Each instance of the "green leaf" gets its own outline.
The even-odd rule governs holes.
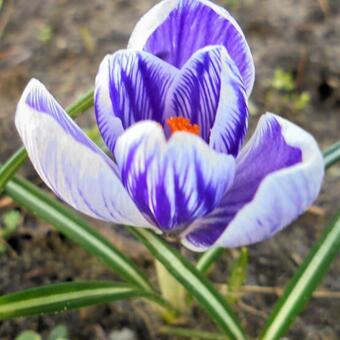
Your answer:
[[[207,273],[209,269],[224,252],[224,248],[212,248],[203,254],[198,261],[196,266],[197,270],[198,270],[203,273]]]
[[[22,147],[17,150],[7,162],[1,167],[0,172],[0,194],[4,189],[5,185],[15,174],[21,167],[27,159],[27,153],[24,147]],[[93,90],[89,90],[77,100],[66,109],[66,110],[71,117],[74,118],[79,114],[85,111],[93,106],[94,98],[94,94]]]
[[[173,336],[190,338],[195,339],[216,340],[224,340],[226,339],[225,335],[220,334],[216,333],[207,332],[195,329],[190,329],[179,327],[161,327],[160,331],[161,333]]]
[[[27,330],[22,332],[14,339],[17,340],[41,340],[41,336],[37,333],[31,330]]]
[[[240,324],[237,320],[224,299],[210,282],[206,278],[203,274],[199,271],[185,258],[178,252],[163,241],[154,233],[142,228],[129,228],[130,232],[138,237],[155,257],[188,291],[211,317],[226,335],[233,339],[246,339]]]
[[[61,324],[54,327],[49,335],[47,340],[65,340],[69,338],[69,333],[67,327],[63,324]]]
[[[280,339],[286,332],[304,306],[310,299],[314,291],[326,273],[331,263],[339,252],[340,246],[340,211],[333,221],[324,232],[320,239],[312,249],[307,257],[302,264],[293,278],[287,286],[282,297],[277,302],[266,324],[261,337],[262,340],[269,340]]]
[[[0,297],[0,318],[1,320],[25,316],[41,315],[47,313],[54,313],[99,304],[122,300],[134,297],[141,297],[153,299],[157,299],[157,297],[151,293],[125,285],[108,282],[72,282],[68,283],[53,284],[30,289],[6,295]]]
[[[84,112],[94,106],[94,91],[95,90],[91,89],[79,97],[75,102],[66,108],[66,112],[70,115],[71,118],[75,118],[79,114]]]
[[[246,279],[248,267],[248,249],[244,247],[243,249],[242,247],[239,255],[233,263],[228,280],[228,292],[233,293],[238,292],[243,285]],[[238,298],[234,295],[228,295],[227,300],[230,304],[236,303],[237,299]]]
[[[152,290],[151,286],[145,276],[133,262],[123,254],[116,249],[108,240],[90,226],[71,209],[67,207],[28,181],[23,179],[15,178],[6,185],[5,192],[15,201],[20,205],[52,225],[59,231],[78,244],[95,256],[99,258],[113,270],[120,274],[126,281],[143,288],[147,290]]]
[[[4,228],[1,231],[1,235],[4,239],[8,239],[18,228],[20,226],[21,216],[20,212],[19,212],[15,210],[11,210],[3,214],[2,220]]]
[[[0,169],[0,193],[2,193],[4,189],[6,184],[15,174],[21,167],[27,159],[27,153],[24,147],[22,146],[16,151]]]
[[[338,162],[340,161],[340,141],[337,143],[336,143],[327,149],[326,150],[323,155],[324,155],[324,160],[326,170],[327,169],[334,165]]]

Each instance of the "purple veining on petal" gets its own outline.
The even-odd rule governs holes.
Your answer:
[[[152,55],[142,51],[123,50],[118,52],[111,56],[107,56],[102,63],[97,76],[96,81],[95,104],[97,123],[103,137],[110,150],[113,152],[116,141],[120,134],[127,128],[138,121],[150,119],[161,123],[164,115],[165,96],[172,81],[177,72],[175,68]]]
[[[17,107],[15,121],[17,129],[35,169],[49,188],[53,190],[58,197],[76,209],[92,217],[111,222],[146,227],[152,227],[139,211],[121,182],[118,168],[81,130],[72,120],[48,91],[39,81],[32,79],[26,87]]]
[[[168,142],[164,139],[164,134],[160,126],[149,121],[134,125],[123,134],[117,142],[115,153],[116,160],[121,172],[121,176],[123,183],[138,207],[156,225],[162,230],[167,232],[185,227],[199,217],[203,216],[216,207],[227,188],[231,185],[234,174],[234,157],[216,153],[207,146],[200,138],[188,133],[178,132],[172,135]]]
[[[191,243],[198,247],[208,247],[212,246],[241,209],[248,203],[252,201],[261,183],[266,176],[274,172],[294,165],[298,163],[302,162],[302,152],[299,148],[288,145],[283,138],[281,125],[273,118],[268,120],[267,126],[257,138],[257,140],[253,140],[248,150],[241,154],[236,166],[236,176],[233,185],[222,200],[221,205],[204,218],[197,221],[197,228],[187,235],[186,239]]]
[[[226,10],[210,3],[196,0],[179,0],[175,9],[171,11],[166,20],[150,35],[143,49],[155,55],[180,69],[194,52],[209,45],[222,45],[226,47],[230,55],[235,62],[241,74],[248,93],[250,94],[254,79],[254,67],[252,57],[248,46],[244,36],[240,28],[235,21]]]
[[[41,113],[46,114],[50,116],[54,119],[60,124],[62,128],[79,142],[87,146],[93,151],[97,152],[97,148],[83,133],[76,125],[72,123],[71,119],[65,114],[63,109],[53,98],[50,94],[44,91],[42,87],[36,87],[34,91],[29,92],[24,102],[31,108]]]
[[[189,119],[192,124],[199,124],[201,131],[201,137],[212,147],[217,151],[227,153],[236,156],[243,141],[247,128],[248,115],[247,98],[241,77],[237,68],[229,56],[226,50],[223,46],[212,46],[198,51],[191,57],[180,71],[172,84],[168,94],[167,103],[168,111],[178,116],[183,116]]]

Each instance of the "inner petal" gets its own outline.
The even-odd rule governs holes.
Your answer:
[[[126,130],[118,140],[115,149],[115,157],[120,171],[123,184],[138,207],[153,224],[166,233],[182,230],[196,219],[205,215],[216,207],[220,202],[224,194],[229,188],[234,180],[235,160],[232,156],[216,152],[212,149],[200,138],[191,133],[183,131],[177,131],[167,140],[160,124],[150,121],[144,121],[136,124]]]

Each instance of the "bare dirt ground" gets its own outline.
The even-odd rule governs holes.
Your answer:
[[[138,18],[157,1],[151,0],[74,1],[60,0],[5,1],[0,16],[0,163],[4,161],[20,144],[13,121],[16,104],[25,85],[32,76],[40,79],[65,106],[83,92],[92,86],[99,63],[106,54],[125,47],[131,31]],[[292,120],[313,133],[323,149],[340,138],[340,2],[335,0],[252,0],[226,1],[221,3],[234,14],[244,29],[252,49],[257,70],[257,78],[252,100],[251,132],[262,112],[273,111]],[[23,225],[9,240],[10,250],[0,256],[0,294],[45,283],[81,279],[116,279],[102,265],[43,223],[34,219],[22,211]],[[327,174],[322,192],[314,208],[273,239],[250,247],[250,264],[247,285],[283,287],[296,270],[311,246],[318,238],[327,223],[338,208],[340,189],[340,166],[335,166]],[[4,322],[0,324],[0,339],[13,339],[22,329],[33,329],[44,335],[57,323],[65,323],[69,328],[72,339],[108,339],[111,332],[126,327],[132,330],[138,339],[176,339],[158,333],[158,326],[162,323],[156,318],[151,318],[149,308],[139,302],[126,302],[49,316],[44,316]],[[288,339],[340,339],[340,300],[316,298],[312,300],[288,333]],[[246,295],[235,309],[251,337],[255,338],[276,300],[275,295],[254,294]],[[134,258],[151,273],[151,258],[141,246],[125,239],[117,227],[104,229],[116,244]],[[320,289],[340,292],[340,259],[336,259]],[[210,276],[215,282],[225,282],[231,260],[230,252],[226,253]],[[273,84],[278,68],[293,76],[294,90],[278,89]],[[200,310],[195,308],[184,326],[193,327],[199,324],[202,329],[210,330],[214,329]],[[93,110],[78,120],[82,126],[94,124]],[[311,99],[300,105],[299,98],[305,90]],[[32,179],[37,179],[33,171],[28,165],[23,172]],[[0,215],[14,206],[0,206]]]

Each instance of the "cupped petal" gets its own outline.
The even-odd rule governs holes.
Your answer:
[[[320,190],[324,174],[324,169],[322,155],[314,138],[307,132],[289,121],[272,114],[266,114],[261,118],[256,131],[237,159],[235,182],[223,199],[221,205],[205,217],[194,222],[183,237],[183,244],[192,250],[203,251],[211,247],[236,247],[250,244],[264,240],[272,236],[299,216],[316,198]]]
[[[146,227],[151,227],[131,199],[121,182],[117,167],[79,128],[69,117],[44,86],[39,81],[32,79],[27,86],[18,104],[15,119],[16,126],[30,158],[37,172],[51,190],[64,201],[76,209],[92,217],[111,222]]]
[[[177,132],[172,135],[169,141],[166,141],[162,127],[157,123],[150,121],[144,121],[137,124],[125,131],[116,143],[115,155],[121,174],[122,181],[139,208],[145,214],[149,216],[151,221],[163,231],[168,232],[184,228],[197,218],[202,217],[218,205],[224,193],[231,185],[234,177],[235,161],[233,157],[215,152],[200,138],[192,134],[184,132]]]
[[[198,50],[210,45],[224,45],[237,66],[241,75],[248,95],[250,95],[253,87],[255,76],[255,68],[251,52],[241,28],[227,10],[207,0],[163,0],[143,16],[137,24],[131,36],[128,47],[133,49],[144,50],[155,55],[180,69],[190,57]]]
[[[103,138],[109,149],[113,152],[117,139],[123,132],[127,128],[138,121],[150,119],[162,123],[164,108],[165,96],[170,85],[178,70],[160,59],[146,52],[141,51],[121,50],[112,55],[106,56],[101,64],[96,78],[95,89],[95,107],[97,123]]]
[[[187,117],[193,123],[199,125],[201,137],[212,147],[217,151],[231,154],[236,156],[242,143],[247,130],[248,118],[247,98],[241,77],[239,71],[223,46],[210,46],[197,51],[186,63],[177,75],[170,88],[167,96],[166,105],[168,114]]]

